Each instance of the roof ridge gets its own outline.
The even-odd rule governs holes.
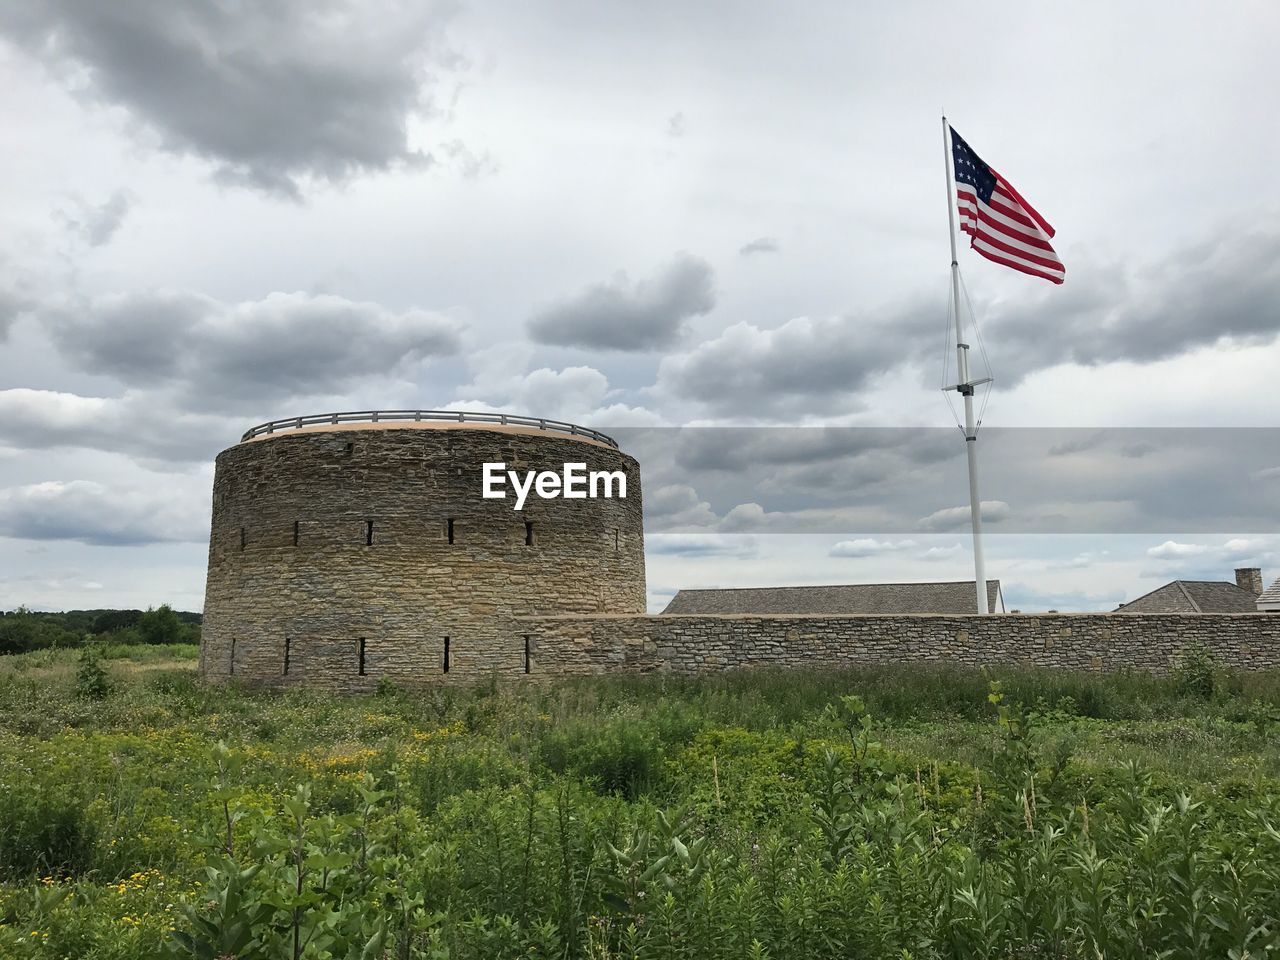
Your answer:
[[[974,584],[974,580],[957,580],[953,581],[894,581],[871,583],[810,584],[732,587],[682,588],[676,592],[707,592],[712,591],[723,592],[730,591],[792,589],[821,589],[837,587],[902,586],[948,586]],[[998,578],[987,578],[988,588],[1000,582]]]
[[[1191,605],[1193,609],[1196,613],[1202,613],[1203,611],[1197,602],[1193,598],[1181,579],[1173,581],[1178,587],[1182,594]],[[1202,581],[1187,581],[1190,582],[1204,582]]]

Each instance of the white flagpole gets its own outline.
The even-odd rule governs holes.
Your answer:
[[[982,540],[982,526],[978,488],[976,449],[976,431],[973,402],[975,383],[970,381],[969,346],[965,341],[962,329],[960,305],[960,287],[955,228],[955,210],[956,194],[953,178],[953,163],[949,125],[944,114],[942,119],[947,192],[947,204],[951,258],[952,299],[956,337],[957,357],[957,384],[953,387],[962,395],[965,415],[964,435],[966,442],[977,608],[979,615],[989,614],[987,585]]]

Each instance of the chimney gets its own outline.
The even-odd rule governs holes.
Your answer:
[[[1238,587],[1249,592],[1256,597],[1263,592],[1263,580],[1260,568],[1235,568],[1236,583]]]

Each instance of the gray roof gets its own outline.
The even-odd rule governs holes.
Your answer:
[[[1258,603],[1280,603],[1280,578],[1276,578],[1278,579],[1260,595],[1256,599]]]
[[[664,610],[662,614],[790,614],[813,615],[868,614],[976,614],[977,608],[974,581],[940,582],[679,590]],[[988,580],[988,604],[991,611],[1003,611],[1003,605],[999,580]]]
[[[1151,613],[1257,613],[1255,595],[1231,582],[1221,581],[1198,581],[1176,580],[1117,608],[1116,612]]]

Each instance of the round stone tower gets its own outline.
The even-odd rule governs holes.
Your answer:
[[[383,678],[402,685],[475,680],[491,675],[537,675],[545,665],[521,619],[529,615],[645,612],[645,579],[640,474],[637,462],[603,434],[570,424],[508,415],[419,411],[388,411],[293,418],[256,427],[217,457],[200,671],[207,683],[232,680],[279,686],[295,684],[352,692],[374,689]],[[561,475],[530,488],[520,511],[511,479],[490,466],[489,492],[506,496],[485,498],[485,464],[500,463],[525,483],[529,472]],[[569,484],[582,497],[563,497],[565,469],[583,479]]]

